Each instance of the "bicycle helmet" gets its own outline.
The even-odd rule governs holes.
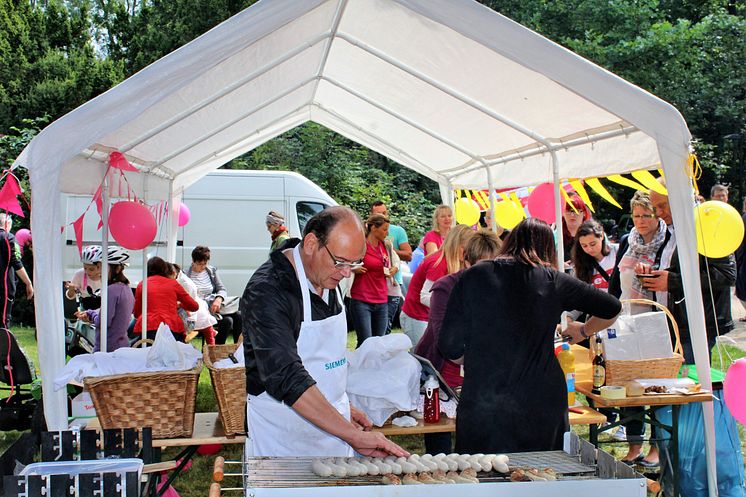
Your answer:
[[[120,247],[112,246],[108,248],[108,255],[107,260],[109,264],[127,266],[130,257],[128,252],[124,249]]]
[[[102,258],[102,247],[97,245],[90,245],[83,248],[81,255],[81,262],[84,264],[95,264],[101,262]]]

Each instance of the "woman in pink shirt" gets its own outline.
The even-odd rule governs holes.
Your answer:
[[[453,222],[453,214],[451,208],[446,205],[439,205],[435,210],[433,216],[433,221],[432,230],[425,234],[422,241],[422,245],[426,257],[440,249],[448,233],[451,229]]]
[[[385,240],[388,235],[389,219],[381,214],[372,214],[366,221],[366,251],[363,261],[363,267],[355,270],[355,277],[351,290],[351,296],[350,306],[353,322],[357,336],[357,347],[361,346],[364,340],[372,336],[384,336],[388,320],[388,290],[387,279],[395,274],[397,267],[392,267],[386,249]]]
[[[457,225],[447,235],[441,249],[426,257],[415,272],[407,289],[407,293],[400,317],[403,330],[410,338],[414,348],[425,332],[428,322],[431,291],[433,284],[443,276],[457,272],[463,267],[464,257],[464,247],[474,234],[470,228],[464,225]]]

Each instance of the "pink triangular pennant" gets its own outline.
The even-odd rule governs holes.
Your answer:
[[[13,192],[13,187],[11,182],[6,182],[0,191],[0,209],[17,215],[21,217],[25,217],[22,209],[16,197],[17,193]]]
[[[139,172],[135,167],[131,165],[124,155],[120,152],[116,151],[110,153],[109,158],[109,163],[111,167],[118,169],[122,171],[128,171]]]
[[[77,220],[72,223],[76,240],[77,247],[79,252],[79,256],[82,256],[83,231],[83,224],[85,213],[83,213]]]
[[[103,207],[102,198],[102,189],[100,185],[96,191],[93,196],[93,200],[95,203],[99,217],[99,222],[97,227],[97,231],[101,229],[103,225],[102,212]]]
[[[22,190],[18,182],[18,180],[13,174],[9,173],[5,176],[6,182],[5,184],[9,190],[13,192],[14,195],[18,195],[22,193]]]

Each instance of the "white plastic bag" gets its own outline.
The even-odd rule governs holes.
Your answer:
[[[666,314],[662,312],[655,311],[638,314],[621,314],[615,323],[602,334],[605,354],[607,360],[641,360],[673,357],[673,352]]]
[[[158,328],[153,346],[149,349],[146,360],[146,367],[151,368],[162,368],[168,370],[181,370],[188,369],[182,352],[168,325],[161,322]]]
[[[407,352],[412,346],[411,340],[405,334],[393,334],[381,337],[373,337],[366,339],[362,346],[349,356],[347,392],[352,405],[362,410],[376,426],[382,426],[391,415],[397,411],[408,411],[416,409],[419,397],[421,364]]]

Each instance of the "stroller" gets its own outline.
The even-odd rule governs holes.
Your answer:
[[[31,386],[35,379],[35,375],[28,359],[18,344],[15,337],[8,329],[0,328],[0,359],[3,363],[0,373],[0,382],[8,386],[0,386],[0,390],[10,391],[9,397],[0,400],[0,431],[16,430],[21,431],[31,428],[33,415],[38,403],[31,392]]]

